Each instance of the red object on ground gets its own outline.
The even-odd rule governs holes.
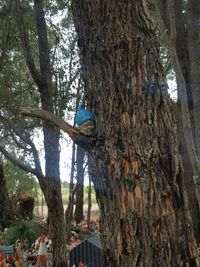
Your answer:
[[[39,239],[39,249],[37,259],[37,266],[40,267],[46,266],[47,261],[46,250],[46,244],[45,242],[46,236],[42,234]]]
[[[88,266],[83,263],[81,261],[78,266],[79,267],[86,267]]]
[[[0,267],[4,267],[5,266],[4,263],[4,258],[5,258],[4,254],[0,251]]]
[[[9,255],[7,255],[7,259],[8,263],[12,262],[13,258],[13,256]]]

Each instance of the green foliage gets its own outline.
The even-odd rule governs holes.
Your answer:
[[[32,244],[37,238],[40,234],[40,230],[38,226],[32,221],[28,221],[22,220],[16,222],[8,228],[7,232],[4,237],[5,240],[9,242],[9,244],[13,244],[19,239],[27,240],[30,243],[28,244]]]
[[[25,192],[29,192],[29,193],[32,197],[36,197],[35,194],[35,190],[36,182],[33,176],[29,175],[24,171],[15,166],[11,163],[8,161],[6,161],[4,165],[5,176],[9,195],[13,195],[17,193],[18,193],[21,195]]]

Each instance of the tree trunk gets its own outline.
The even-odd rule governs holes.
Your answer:
[[[187,95],[187,102],[190,114],[190,122],[192,127],[192,131],[191,135],[193,136],[197,155],[199,154],[198,150],[198,146],[199,118],[199,108],[197,104],[199,97],[198,95],[197,84],[200,84],[199,76],[197,79],[197,72],[192,69],[198,70],[198,62],[199,54],[200,50],[197,44],[197,37],[196,39],[198,29],[189,24],[197,24],[197,18],[196,14],[198,9],[198,3],[192,5],[193,0],[188,2],[188,6],[191,6],[184,15],[183,12],[183,1],[178,0],[174,2],[175,17],[176,37],[176,47],[177,55],[182,72],[185,82],[186,89]],[[186,141],[181,130],[183,127],[183,122],[181,118],[186,116],[181,116],[180,112],[177,112],[178,127],[179,131],[178,138],[180,145],[179,147],[183,162],[184,169],[184,173],[186,189],[188,193],[188,203],[191,216],[195,233],[195,237],[199,244],[200,238],[200,232],[199,228],[200,224],[200,211],[198,202],[198,198],[196,196],[196,187],[193,181],[194,170],[192,165],[190,164],[189,153],[187,153],[187,148]],[[179,91],[183,89],[178,87],[178,102],[182,101],[181,100],[181,92]],[[189,27],[187,25],[187,31],[185,31],[185,17],[187,14]],[[166,12],[163,8],[163,13]],[[172,12],[170,9],[168,12]],[[194,85],[194,84],[196,84],[196,89]]]
[[[74,198],[74,177],[75,159],[75,144],[73,141],[72,152],[71,169],[70,181],[69,188],[69,199],[67,208],[65,214],[66,226],[67,240],[70,240],[71,234],[71,227],[73,218]]]
[[[14,217],[13,211],[11,205],[9,198],[7,189],[6,184],[3,167],[3,166],[0,162],[0,231],[4,229],[6,227],[6,223]]]
[[[59,130],[46,121],[43,124],[44,144],[45,158],[45,177],[47,181],[45,181],[46,187],[42,186],[48,208],[49,227],[50,235],[52,242],[53,266],[58,267],[63,267],[67,265],[67,258],[65,244],[66,246],[66,236],[63,232],[65,228],[64,214],[64,210],[62,201],[60,177],[59,166],[60,161],[59,142],[59,138],[60,134]],[[38,37],[39,58],[40,68],[41,82],[38,87],[40,92],[42,108],[53,113],[54,113],[53,100],[53,92],[51,72],[49,52],[46,24],[44,14],[44,9],[42,0],[35,0],[34,3],[35,18]]]
[[[188,48],[190,63],[189,61],[190,70],[190,74],[191,80],[190,80],[192,91],[192,98],[194,118],[194,131],[196,151],[197,151],[198,157],[200,160],[200,144],[199,140],[200,134],[200,104],[199,106],[200,100],[200,73],[199,69],[200,61],[200,10],[200,1],[194,0],[189,0],[188,3],[187,9],[188,29]]]
[[[66,267],[67,265],[66,243],[65,225],[64,216],[64,212],[61,193],[61,186],[59,181],[58,179],[56,184],[55,179],[55,177],[46,177],[47,180],[46,185],[46,193],[43,186],[42,187],[43,192],[45,192],[45,198],[48,208],[49,231],[50,238],[52,239],[52,243],[53,263],[53,267]]]
[[[83,220],[83,214],[84,196],[84,162],[85,152],[79,145],[77,148],[76,158],[77,174],[76,179],[77,177],[76,191],[75,189],[76,199],[76,206],[74,215],[74,219],[77,225],[78,224]]]
[[[188,16],[187,14],[188,24],[188,48],[190,63],[191,92],[192,96],[192,104],[193,124],[194,141],[196,150],[198,157],[200,163],[200,145],[199,141],[200,135],[200,107],[199,103],[200,99],[200,73],[199,69],[200,59],[200,27],[199,29],[200,21],[200,1],[190,0],[188,2],[187,10]],[[195,230],[200,228],[200,183],[196,184],[195,193],[194,195],[194,190],[190,193],[194,196],[191,197],[198,202],[198,210],[193,210],[197,208],[194,204],[191,208],[193,213],[196,214],[195,220],[196,226]],[[198,243],[200,240],[200,229],[197,233]],[[198,173],[198,177],[200,180],[200,173]],[[193,188],[195,187],[193,184]],[[196,195],[196,199],[195,196]]]
[[[197,266],[197,250],[192,228],[188,216],[186,198],[183,189],[184,184],[181,179],[177,146],[175,121],[171,113],[170,101],[158,56],[158,49],[145,1],[101,1],[97,0],[83,1],[73,0],[73,11],[81,57],[82,68],[87,90],[87,98],[90,106],[96,117],[96,127],[97,141],[91,153],[96,164],[96,176],[94,182],[101,215],[100,220],[100,229],[103,242],[103,247],[105,266],[118,266],[122,267],[139,266]]]
[[[90,157],[90,155],[88,155],[88,175],[89,179],[88,192],[88,202],[87,217],[87,225],[89,229],[91,217],[92,199],[91,197],[92,189],[92,184],[91,184],[93,176],[93,172],[92,161]]]

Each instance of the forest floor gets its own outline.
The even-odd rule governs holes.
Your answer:
[[[35,207],[34,211],[35,217],[35,223],[43,229],[41,235],[31,244],[25,239],[17,239],[14,245],[15,251],[16,249],[15,257],[11,256],[9,257],[0,253],[0,266],[11,266],[11,262],[13,266],[32,266],[37,267],[36,261],[39,260],[38,254],[42,251],[44,252],[44,256],[47,262],[47,266],[53,267],[52,258],[52,249],[51,244],[52,244],[51,240],[47,238],[48,236],[48,227],[46,219],[48,214],[47,206],[45,205],[42,207],[41,205]],[[72,225],[71,238],[66,244],[66,253],[70,253],[75,247],[88,238],[99,234],[99,211],[98,204],[94,203],[93,202],[91,210],[91,222],[89,228],[85,220],[77,225]],[[87,217],[87,210],[88,206],[86,203],[84,206],[84,213],[86,219]],[[8,263],[10,265],[2,265],[2,262]],[[80,262],[80,266],[87,266],[82,264]],[[65,204],[64,209],[66,210],[67,206]],[[9,245],[9,243],[7,242],[4,244]],[[46,239],[40,239],[44,237]]]

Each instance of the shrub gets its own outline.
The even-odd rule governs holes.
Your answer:
[[[31,244],[35,241],[40,234],[40,230],[38,226],[32,221],[30,221],[20,220],[11,225],[8,229],[4,237],[4,239],[8,241],[10,245],[11,244],[14,244],[18,239],[23,240],[21,239],[26,240]]]

